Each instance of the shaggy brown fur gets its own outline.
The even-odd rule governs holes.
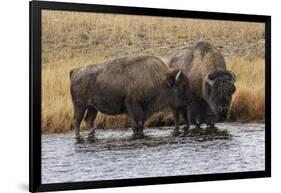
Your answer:
[[[187,105],[190,100],[190,93],[189,82],[186,76],[178,69],[171,69],[159,58],[152,56],[138,56],[136,57],[127,57],[118,59],[102,64],[89,65],[81,68],[75,69],[70,72],[71,86],[71,94],[75,112],[74,119],[74,125],[76,134],[79,138],[79,131],[80,123],[87,109],[87,113],[85,118],[88,129],[92,128],[91,135],[94,135],[93,122],[98,111],[109,115],[128,114],[131,121],[135,137],[143,137],[143,124],[148,117],[154,113],[168,107],[172,109]]]
[[[171,59],[169,63],[170,67],[183,69],[184,73],[189,79],[193,98],[193,102],[189,110],[191,121],[196,123],[199,128],[201,123],[206,122],[211,126],[214,126],[214,116],[217,119],[225,118],[227,112],[230,104],[232,95],[235,90],[234,84],[235,80],[235,76],[231,72],[227,70],[224,58],[220,52],[212,45],[204,41],[200,41],[194,45],[183,49],[176,53]]]

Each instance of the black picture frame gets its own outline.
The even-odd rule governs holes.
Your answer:
[[[244,14],[222,13],[194,11],[147,8],[116,6],[85,4],[39,1],[29,1],[30,19],[30,57],[30,75],[29,79],[30,91],[29,103],[30,110],[29,121],[30,125],[29,164],[29,192],[48,191],[71,190],[81,189],[100,188],[131,186],[161,184],[176,183],[204,181],[223,180],[267,177],[271,177],[271,17],[263,15],[252,15]],[[137,15],[160,16],[206,19],[239,21],[258,22],[265,23],[265,78],[266,76],[265,89],[266,104],[265,115],[265,171],[240,172],[232,173],[208,174],[181,176],[161,177],[130,179],[97,181],[45,184],[41,184],[41,11],[46,9],[51,10],[61,10],[85,12],[93,12]]]

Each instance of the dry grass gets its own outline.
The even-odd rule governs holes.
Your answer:
[[[247,121],[253,121],[264,120],[265,102],[265,64],[264,59],[260,58],[251,61],[238,59],[236,58],[227,60],[228,68],[236,73],[238,80],[236,84],[237,90],[234,95],[231,107],[230,116],[230,120]]]
[[[159,56],[167,60],[175,50],[202,39],[221,47],[222,52],[226,58],[228,67],[236,73],[238,78],[237,85],[237,90],[234,97],[230,115],[231,120],[249,121],[264,120],[264,25],[255,23],[203,20],[151,17],[85,13],[50,11],[43,11],[42,20],[42,46],[43,50],[42,57],[42,126],[43,132],[69,132],[73,112],[69,89],[69,70],[75,67],[82,66],[86,64],[103,62],[111,59],[129,55],[144,54],[151,54]],[[99,128],[123,128],[127,126],[127,117],[123,115],[113,117],[99,114],[95,124]],[[169,113],[158,113],[147,122],[148,126],[167,124],[172,124]]]

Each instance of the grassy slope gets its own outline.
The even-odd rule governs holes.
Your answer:
[[[173,52],[196,41],[204,39],[219,47],[226,58],[228,68],[237,74],[237,90],[234,97],[230,114],[230,120],[251,121],[264,119],[264,25],[255,23],[183,19],[137,16],[66,12],[50,11],[43,11],[42,43],[43,49],[42,59],[43,63],[42,74],[42,124],[43,132],[69,132],[73,113],[69,90],[69,70],[76,67],[92,63],[97,63],[124,56],[140,54],[152,54],[158,56],[167,61]],[[99,114],[95,125],[100,128],[122,128],[127,126],[127,119],[124,115],[112,117]],[[168,113],[158,113],[147,122],[148,126],[173,123]]]

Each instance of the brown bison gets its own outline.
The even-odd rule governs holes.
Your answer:
[[[143,125],[147,118],[155,112],[159,111],[165,108],[176,109],[180,107],[188,105],[190,101],[190,92],[189,81],[180,69],[171,69],[159,58],[152,56],[138,56],[136,57],[126,57],[110,61],[106,63],[89,65],[71,70],[70,73],[72,102],[74,107],[74,118],[73,123],[75,130],[75,134],[78,139],[80,138],[79,130],[80,124],[86,111],[85,121],[88,129],[91,129],[89,136],[94,136],[95,132],[93,127],[97,112],[100,112],[109,115],[127,114],[132,124],[133,133],[135,138],[139,138],[143,137]]]
[[[192,102],[188,110],[189,117],[192,124],[196,124],[199,129],[202,123],[206,123],[209,127],[214,127],[216,122],[225,120],[232,100],[232,96],[236,89],[234,84],[236,80],[236,76],[231,71],[227,70],[224,58],[220,51],[210,44],[204,41],[200,41],[194,45],[181,50],[172,57],[169,62],[170,67],[183,69],[183,73],[187,76],[190,82],[192,97]],[[184,112],[187,111],[186,107],[180,111]]]

